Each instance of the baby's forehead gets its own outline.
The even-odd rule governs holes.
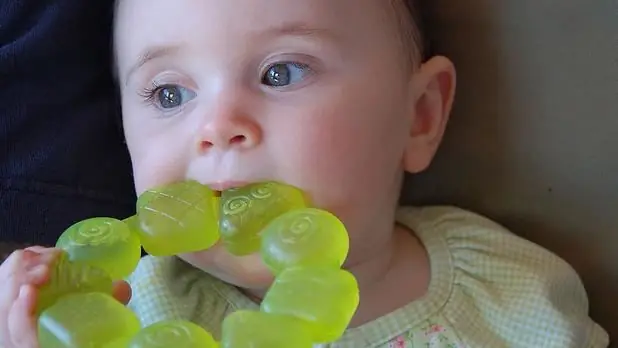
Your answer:
[[[323,32],[345,39],[363,37],[364,40],[370,40],[373,33],[384,32],[384,28],[393,28],[392,14],[388,9],[392,6],[384,6],[393,0],[230,0],[223,1],[218,0],[119,0],[116,18],[116,40],[120,50],[130,50],[136,45],[146,42],[181,41],[194,41],[201,40],[206,45],[211,45],[216,43],[229,44],[231,40],[236,40],[240,37],[249,37],[263,33],[290,32],[298,34],[302,33],[304,28],[306,33]]]

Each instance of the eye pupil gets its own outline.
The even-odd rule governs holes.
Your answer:
[[[164,87],[160,89],[158,97],[161,107],[166,108],[172,108],[180,106],[182,103],[182,99],[181,94],[178,90],[178,88],[171,86],[167,86],[169,87]]]
[[[276,87],[285,86],[290,83],[290,71],[286,64],[276,64],[270,68],[265,75],[263,83],[267,85]]]

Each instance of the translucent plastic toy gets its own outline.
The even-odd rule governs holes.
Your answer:
[[[40,313],[52,305],[59,299],[69,294],[94,292],[112,294],[113,286],[111,277],[104,271],[98,268],[92,267],[85,263],[78,263],[70,262],[67,253],[62,253],[55,261],[51,269],[49,281],[39,289],[37,300],[36,313]]]
[[[244,311],[240,310],[233,313],[226,317],[223,323],[223,330],[222,344],[221,348],[271,348],[276,347],[311,348],[314,342],[311,337],[309,326],[304,322],[294,317],[266,313],[254,311]]]
[[[311,331],[313,342],[331,342],[342,336],[355,312],[359,302],[358,288],[355,278],[348,272],[341,269],[324,267],[318,268],[308,268],[299,267],[284,270],[276,279],[261,304],[261,311],[268,313],[285,315],[302,319],[307,322],[307,326]]]
[[[166,256],[208,249],[219,240],[217,198],[214,192],[208,188],[194,181],[179,182],[166,187],[148,190],[138,198],[137,207],[136,231],[143,247],[151,256]]]
[[[219,193],[192,180],[149,190],[138,198],[136,215],[123,221],[109,218],[94,218],[77,223],[66,230],[56,244],[65,251],[55,262],[50,281],[41,289],[38,303],[40,348],[155,348],[159,347],[212,348],[309,348],[316,344],[337,341],[343,334],[360,303],[356,278],[341,268],[347,256],[349,245],[348,235],[341,221],[326,211],[309,207],[303,193],[296,188],[272,182],[260,183]],[[142,246],[152,256],[168,256],[208,249],[219,242],[234,254],[243,255],[260,252],[263,260],[276,277],[258,311],[236,311],[223,320],[220,342],[202,328],[187,321],[165,321],[140,329],[139,322],[133,313],[111,297],[113,279],[122,279],[136,268]]]
[[[113,280],[123,279],[130,275],[136,267],[141,256],[141,245],[138,236],[130,231],[129,227],[121,221],[111,218],[93,218],[76,223],[64,232],[56,243],[56,247],[66,250],[71,261],[82,262],[106,271]]]
[[[219,346],[212,336],[199,326],[190,322],[180,321],[164,321],[153,324],[140,331],[128,344],[128,348],[166,348],[171,347],[194,348],[218,348]]]
[[[261,244],[259,234],[266,225],[275,218],[284,213],[292,210],[306,207],[305,197],[301,191],[293,187],[269,182],[269,183],[254,184],[239,188],[231,189],[223,192],[221,198],[220,232],[222,241],[227,249],[232,253],[238,255],[246,255],[259,251]]]
[[[39,340],[44,342],[43,346],[56,348],[73,347],[104,347],[117,341],[125,340],[136,335],[140,329],[140,323],[136,315],[108,294],[96,292],[71,294],[58,300],[54,305],[45,310],[38,320],[39,326]]]
[[[290,211],[278,217],[265,227],[261,234],[262,240],[261,255],[265,263],[276,276],[286,268],[299,266],[310,267],[323,267],[341,268],[347,256],[349,248],[349,239],[343,223],[333,215],[325,211],[313,208],[306,208]]]

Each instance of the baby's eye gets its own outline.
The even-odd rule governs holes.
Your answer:
[[[294,62],[289,63],[276,63],[269,67],[262,78],[262,84],[273,87],[282,87],[302,81],[311,71],[307,65]]]
[[[163,109],[171,109],[176,108],[180,106],[184,103],[189,101],[196,97],[196,93],[195,92],[183,87],[176,85],[169,84],[171,85],[164,85],[157,88],[154,92],[154,96],[155,100],[159,105]]]

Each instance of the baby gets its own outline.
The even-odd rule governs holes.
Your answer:
[[[489,347],[556,348],[607,347],[608,335],[588,317],[587,295],[578,276],[565,261],[478,215],[450,207],[397,207],[404,172],[417,173],[427,168],[439,146],[451,111],[456,81],[454,65],[441,55],[425,59],[421,32],[412,0],[120,0],[117,7],[115,44],[118,82],[121,91],[124,126],[138,195],[149,188],[191,178],[220,191],[267,179],[284,182],[306,190],[314,204],[335,214],[347,225],[352,246],[345,267],[358,279],[361,302],[349,328],[340,341],[325,343],[323,347]],[[236,257],[217,246],[207,251],[165,258],[145,257],[127,283],[118,283],[115,297],[129,305],[145,326],[166,319],[191,319],[219,339],[223,317],[236,310],[256,308],[273,278],[257,256]],[[0,268],[0,334],[3,347],[37,347],[35,318],[31,315],[37,287],[48,279],[49,264],[58,253],[53,249],[33,248],[14,253]]]

